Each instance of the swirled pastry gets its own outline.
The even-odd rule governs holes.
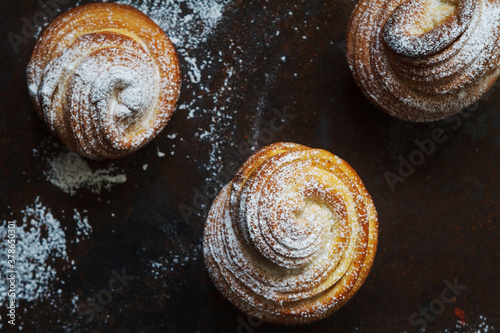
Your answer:
[[[204,257],[210,276],[221,293],[238,308],[248,314],[270,322],[292,325],[311,322],[328,316],[345,304],[359,289],[370,271],[376,253],[378,224],[376,211],[371,198],[357,174],[347,163],[329,152],[291,143],[277,143],[264,148],[249,158],[240,169],[232,182],[223,189],[215,200],[209,213],[204,232]]]
[[[433,121],[445,118],[476,102],[489,90],[500,74],[500,1],[494,0],[361,0],[357,5],[350,19],[347,37],[347,53],[349,65],[355,80],[369,100],[381,109],[391,115],[404,120],[419,122]]]
[[[36,44],[27,69],[29,90],[35,108],[50,130],[72,149],[85,157],[96,160],[116,158],[130,154],[151,141],[165,126],[173,113],[180,89],[180,71],[178,59],[173,45],[165,33],[151,20],[141,12],[129,6],[104,3],[96,3],[77,7],[57,17],[43,32]]]

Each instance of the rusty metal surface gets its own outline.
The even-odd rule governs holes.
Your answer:
[[[110,162],[86,162],[92,170],[116,168],[127,180],[97,192],[87,188],[76,189],[73,196],[50,182],[51,157],[68,153],[47,132],[31,106],[26,85],[25,70],[35,38],[27,38],[16,52],[6,37],[0,45],[1,69],[0,164],[0,220],[4,230],[9,220],[16,220],[19,236],[29,233],[23,229],[31,216],[26,208],[40,204],[58,221],[64,237],[66,255],[47,254],[47,261],[32,269],[40,273],[47,265],[54,274],[40,288],[40,294],[19,298],[15,327],[9,326],[5,301],[0,309],[3,331],[48,332],[417,332],[426,322],[427,332],[494,332],[500,330],[499,177],[500,129],[500,89],[496,88],[475,107],[451,119],[429,124],[414,124],[395,120],[370,106],[351,78],[343,52],[345,28],[355,2],[343,1],[237,1],[226,5],[221,19],[206,39],[180,57],[184,80],[180,105],[166,129],[151,144],[130,157]],[[371,274],[355,298],[330,318],[305,326],[291,328],[261,323],[240,313],[216,291],[204,267],[201,246],[203,226],[211,184],[219,188],[232,164],[239,165],[253,152],[271,141],[294,142],[331,151],[351,164],[362,178],[378,209],[380,225],[379,248]],[[25,17],[29,21],[41,7],[36,0],[1,1],[2,37],[12,32],[21,36]],[[200,83],[189,75],[197,74],[187,59],[215,59],[200,69]],[[267,138],[270,121],[286,112],[292,116]],[[74,214],[85,216],[92,232],[83,237]],[[111,292],[110,282],[123,272],[130,277]],[[386,178],[389,172],[400,181],[390,186]],[[50,239],[51,228],[41,231],[40,238]],[[57,9],[65,10],[76,5],[72,0]],[[7,265],[7,256],[3,248],[0,263]],[[186,219],[182,213],[188,207],[193,214]],[[460,284],[453,294],[448,284]]]

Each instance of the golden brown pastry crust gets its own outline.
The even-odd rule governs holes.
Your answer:
[[[356,6],[349,23],[347,35],[347,55],[350,68],[355,80],[367,98],[380,109],[391,115],[407,121],[424,122],[443,119],[478,101],[491,87],[500,74],[500,2],[495,0],[362,0]]]
[[[106,3],[96,3],[77,7],[60,15],[45,29],[35,45],[27,70],[28,83],[31,97],[38,114],[43,118],[48,128],[73,150],[88,158],[97,160],[116,158],[130,154],[151,141],[165,126],[173,113],[179,94],[181,80],[179,62],[173,45],[165,33],[154,22],[141,12],[129,6]]]
[[[248,314],[270,322],[289,325],[309,323],[328,316],[345,304],[359,289],[368,275],[376,253],[378,229],[377,214],[371,198],[356,172],[345,162],[329,152],[291,143],[277,143],[264,148],[249,158],[241,168],[232,182],[223,189],[212,205],[204,230],[204,256],[209,273],[218,290],[238,308]]]

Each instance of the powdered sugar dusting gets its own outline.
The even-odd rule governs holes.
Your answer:
[[[48,207],[47,207],[37,198],[33,204],[29,205],[21,211],[22,219],[16,222],[16,260],[15,267],[17,278],[16,298],[20,300],[32,301],[56,295],[58,291],[53,289],[53,284],[57,279],[58,272],[58,267],[68,267],[69,261],[67,250],[68,242],[64,228]],[[78,225],[77,234],[82,237],[91,233],[91,228],[88,222],[88,218],[75,210],[73,218]],[[0,253],[7,254],[7,221],[0,221],[0,239]],[[0,288],[0,295],[6,297],[7,283],[1,283]],[[7,265],[0,265],[1,276],[6,277]],[[0,298],[0,305],[4,306],[5,298]]]
[[[167,252],[165,255],[154,260],[149,262],[149,265],[151,269],[151,273],[156,277],[160,277],[170,273],[174,271],[180,267],[184,267],[190,265],[195,261],[202,260],[202,248],[201,244],[197,244],[199,245],[180,248],[179,250]]]
[[[202,128],[195,134],[195,138],[210,143],[210,159],[206,165],[206,169],[216,169],[220,163],[222,148],[226,140],[223,133],[230,128],[236,111],[230,107],[231,91],[231,85],[228,81],[232,79],[234,69],[229,66],[219,75],[225,79],[225,83],[220,91],[212,91],[205,82],[210,81],[211,77],[207,74],[215,63],[223,60],[223,54],[220,50],[217,54],[204,49],[205,44],[216,31],[219,24],[224,19],[224,13],[233,0],[187,0],[183,1],[165,0],[151,0],[138,3],[131,0],[120,0],[119,3],[133,6],[147,15],[165,31],[175,45],[177,52],[187,71],[183,75],[183,84],[194,91],[178,106],[178,110],[184,111],[188,119],[196,119],[202,117],[207,117],[212,121],[209,129]],[[202,54],[196,57],[195,54]]]
[[[186,56],[190,49],[194,49],[198,47],[200,43],[204,42],[217,26],[223,15],[226,6],[232,0],[218,0],[214,1],[206,0],[186,0],[182,1],[166,0],[155,0],[141,1],[138,5],[137,1],[129,0],[120,0],[115,2],[117,3],[132,6],[138,9],[147,15],[154,21],[164,30],[175,45],[178,52]],[[187,8],[187,13],[182,9]]]
[[[138,5],[136,1],[128,0],[121,0],[116,2],[118,3],[133,6],[147,15],[161,27],[167,34],[176,47],[177,52],[187,65],[189,69],[182,79],[190,84],[195,85],[201,83],[203,75],[202,70],[209,66],[211,61],[210,57],[199,59],[195,58],[192,53],[201,47],[207,40],[214,31],[222,18],[225,8],[232,0],[218,0],[214,1],[206,0],[187,0],[183,1],[165,0],[156,0],[144,1]],[[184,105],[179,106],[180,109],[190,109],[196,103],[196,97],[193,100]],[[195,116],[190,111],[190,117]],[[207,109],[202,113],[208,113]],[[201,87],[202,91],[207,88]]]
[[[88,217],[86,216],[82,216],[75,208],[73,218],[76,223],[76,236],[77,234],[76,242],[80,242],[80,238],[88,238],[92,233],[92,228],[88,221]],[[84,211],[84,213],[89,213],[86,211]]]
[[[56,144],[50,145],[45,143],[38,149],[43,151],[43,158],[45,162],[45,168],[43,172],[47,180],[65,192],[74,196],[79,189],[84,188],[91,190],[94,193],[100,193],[103,189],[110,190],[112,186],[118,184],[126,182],[127,177],[124,171],[118,169],[114,164],[110,164],[106,169],[97,169],[93,170],[85,160],[77,154]],[[38,150],[35,150],[35,155],[39,154]]]
[[[441,332],[443,333],[465,333],[463,332],[472,333],[491,333],[496,332],[496,329],[485,316],[481,315],[477,318],[479,319],[471,320],[465,322],[461,320],[457,321],[456,326],[453,328],[446,329]]]

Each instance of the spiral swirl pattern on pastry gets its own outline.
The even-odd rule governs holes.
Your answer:
[[[347,54],[349,65],[355,80],[369,100],[386,113],[404,120],[420,122],[432,121],[445,118],[476,102],[489,90],[500,74],[500,1],[493,0],[361,0],[357,5],[351,17],[347,37]]]
[[[173,113],[180,89],[180,70],[177,56],[173,45],[165,33],[143,13],[129,6],[103,3],[97,3],[77,7],[59,16],[45,29],[37,42],[30,60],[27,71],[29,90],[36,109],[51,131],[60,137],[65,144],[83,156],[96,160],[116,158],[130,154],[151,141],[165,126]]]
[[[366,278],[372,265],[376,251],[378,226],[376,211],[371,198],[357,174],[347,163],[329,152],[291,143],[277,143],[264,148],[249,158],[241,168],[231,183],[226,186],[214,201],[207,220],[204,233],[204,256],[210,276],[221,293],[242,311],[270,322],[290,325],[310,322],[326,317],[338,309],[356,293]]]

